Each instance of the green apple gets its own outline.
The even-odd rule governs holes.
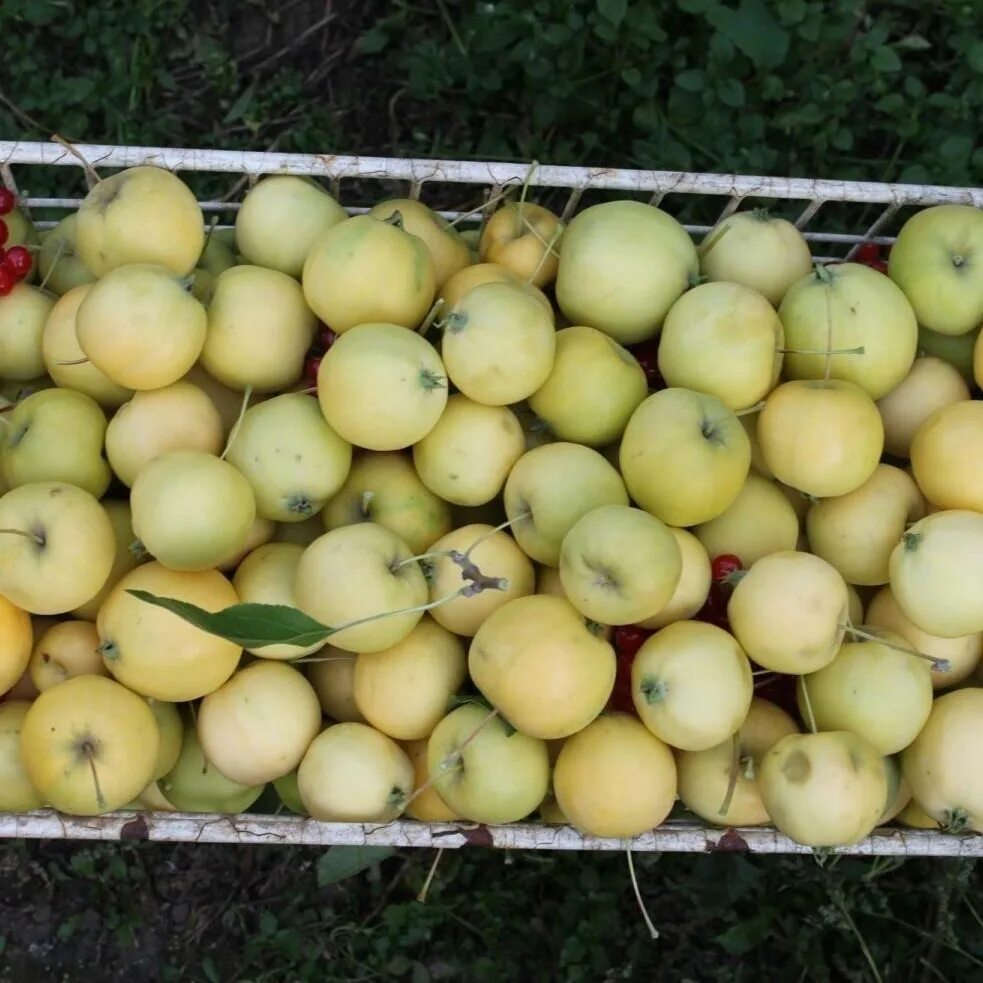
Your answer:
[[[0,379],[22,382],[35,379],[45,374],[45,366],[42,351],[42,336],[45,323],[54,303],[54,297],[29,284],[23,282],[16,285],[0,306]]]
[[[300,796],[298,777],[298,772],[296,769],[273,781],[273,785],[276,792],[285,808],[298,815],[304,816],[308,815],[307,811]]]
[[[548,789],[550,768],[546,742],[514,730],[499,717],[489,718],[489,710],[470,702],[452,711],[438,723],[427,743],[427,766],[438,794],[455,813],[474,822],[497,824],[520,821],[534,811],[543,799]]]
[[[723,513],[740,494],[750,468],[750,441],[738,417],[717,397],[681,388],[671,388],[654,393],[637,408],[627,425],[619,451],[621,470],[630,494],[636,503],[669,525],[687,527],[706,522]]]
[[[31,783],[25,771],[21,753],[20,734],[24,719],[31,705],[25,700],[6,700],[0,707],[0,813],[25,811],[43,808],[44,801]]]
[[[106,424],[105,413],[93,399],[79,392],[57,388],[40,391],[28,397],[5,417],[7,425],[2,433],[3,441],[0,447],[0,463],[5,481],[11,488],[32,482],[63,481],[85,489],[99,499],[107,490],[111,476],[108,464],[102,455]]]
[[[40,278],[48,290],[57,295],[63,295],[76,286],[94,282],[96,277],[85,265],[78,255],[76,250],[77,214],[71,213],[63,218],[58,224],[45,235],[38,256],[38,263]]]
[[[907,296],[921,325],[940,334],[956,336],[970,332],[983,322],[983,211],[971,205],[947,204],[925,208],[909,218],[900,230],[889,257],[888,274]]]
[[[217,278],[223,272],[236,264],[236,257],[233,249],[213,231],[207,236],[205,246],[196,266],[191,275],[193,280],[192,292],[207,307],[212,299]]]
[[[645,374],[635,357],[626,349],[601,331],[585,326],[571,326],[556,333],[556,350],[552,370],[543,385],[528,398],[529,407],[559,439],[599,447],[608,445],[620,437],[633,411],[646,397],[648,390]]]
[[[593,509],[605,505],[629,505],[624,483],[617,471],[600,453],[584,446],[567,442],[556,442],[528,450],[514,465],[504,486],[504,502],[514,537],[526,554],[532,559],[551,566],[558,566],[563,538],[580,518]]]
[[[956,336],[941,334],[920,326],[919,331],[919,351],[924,354],[934,356],[947,362],[958,370],[968,384],[972,385],[974,381],[973,370],[973,361],[974,349],[982,332],[978,327],[964,334]]]

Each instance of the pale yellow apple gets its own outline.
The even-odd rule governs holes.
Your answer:
[[[760,410],[753,412],[743,412],[739,418],[749,438],[751,445],[751,469],[764,478],[773,480],[774,476],[764,460],[757,433]]]
[[[245,400],[243,392],[238,392],[215,379],[197,362],[180,380],[194,385],[207,395],[219,413],[223,424],[223,434],[227,437],[242,414]],[[250,393],[248,406],[253,407],[268,398],[263,394]]]
[[[735,410],[748,408],[762,400],[775,385],[782,367],[783,325],[771,304],[763,295],[748,287],[729,282],[713,282],[700,285],[685,293],[673,304],[665,318],[658,350],[659,371],[668,386],[687,388],[718,397],[726,405]]]
[[[263,393],[282,390],[296,383],[302,373],[304,359],[313,337],[316,321],[297,282],[285,273],[256,266],[244,265],[230,268],[217,277],[207,317],[207,334],[201,351],[201,366],[218,381],[235,390],[241,391],[247,388]]]
[[[248,480],[232,465],[211,454],[195,450],[175,450],[159,455],[141,468],[134,482],[130,498],[134,533],[145,549],[163,564],[175,570],[208,570],[245,546],[256,516],[255,498]]]
[[[515,202],[507,201],[483,225],[479,241],[479,257],[482,262],[497,263],[512,271],[523,281],[542,287],[552,282],[557,274],[563,225],[558,216],[543,206],[530,202]]]
[[[238,549],[228,554],[216,564],[215,569],[226,573],[235,570],[246,557],[256,549],[272,540],[277,526],[272,520],[257,516],[254,520],[245,540]]]
[[[339,630],[331,636],[331,643],[354,652],[377,651],[390,647],[405,638],[422,617],[421,607],[427,601],[427,585],[420,565],[403,541],[384,526],[366,522],[336,529],[322,536],[305,549],[297,568],[295,591],[298,608],[322,624]],[[373,619],[347,629],[342,626],[363,619]]]
[[[493,282],[479,285],[471,290],[444,316],[441,355],[450,380],[460,391],[473,400],[490,405],[505,405],[518,402],[530,396],[546,382],[552,370],[556,346],[556,332],[552,312],[547,312],[532,291],[522,283]]]
[[[44,802],[29,780],[22,760],[20,734],[30,703],[22,700],[8,700],[0,705],[0,813],[28,811],[42,808]]]
[[[42,347],[43,332],[46,321],[55,303],[53,296],[25,282],[20,282],[4,297],[0,310],[0,378],[7,380],[24,381],[36,379],[44,374],[45,368]]]
[[[414,784],[417,791],[408,803],[405,812],[408,817],[423,822],[453,822],[461,817],[444,802],[433,785],[428,785],[430,778],[427,760],[429,734],[426,738],[412,741],[402,742],[401,747],[410,759],[414,769]]]
[[[305,665],[306,675],[317,693],[323,712],[336,722],[366,722],[354,702],[354,672],[357,655],[328,644],[318,650],[316,657]]]
[[[259,785],[272,781],[296,769],[321,728],[321,708],[313,687],[299,670],[285,664],[260,660],[241,669],[217,689],[205,696],[198,709],[197,724],[199,742],[206,758],[226,777],[242,785]]]
[[[144,263],[115,267],[91,286],[76,312],[77,340],[85,356],[113,382],[133,390],[157,389],[177,381],[196,363],[204,345],[208,318],[204,307],[186,288],[181,278],[162,266]]]
[[[583,728],[602,711],[611,693],[615,674],[615,657],[611,645],[592,631],[582,615],[565,599],[547,595],[532,595],[516,599],[498,609],[483,622],[471,642],[468,659],[469,671],[476,686],[507,721],[523,733],[543,739],[565,737]]]
[[[914,434],[910,448],[912,468],[915,480],[929,502],[941,509],[966,509],[983,513],[983,400],[961,400],[938,409],[921,424]]]
[[[189,382],[179,381],[163,388],[135,393],[131,399],[120,407],[109,422],[105,439],[106,454],[113,471],[124,484],[131,488],[143,466],[164,453],[177,450],[195,450],[217,455],[223,448],[223,423],[218,411],[206,392]]]
[[[38,269],[41,281],[51,293],[64,295],[77,286],[94,282],[96,277],[85,265],[77,253],[76,242],[78,214],[73,212],[67,215],[45,234],[37,258]]]
[[[779,481],[809,495],[820,497],[844,495],[858,488],[871,476],[881,456],[884,440],[883,425],[875,403],[862,389],[850,382],[832,380],[792,380],[778,386],[768,397],[758,419],[758,437],[766,464]]]
[[[897,821],[902,825],[909,828],[938,830],[940,826],[939,822],[933,818],[912,798],[909,802],[896,816]]]
[[[99,277],[123,265],[137,263],[152,263],[164,266],[180,276],[188,274],[195,266],[204,245],[204,217],[194,195],[179,177],[162,168],[144,165],[129,168],[100,181],[88,193],[78,211],[76,230],[76,248],[79,258],[92,273]]]
[[[436,294],[443,302],[442,311],[445,313],[454,307],[468,292],[481,284],[491,282],[522,283],[523,281],[511,271],[496,263],[475,263],[460,270],[447,280]],[[553,314],[552,305],[544,293],[535,286],[528,284],[528,288],[548,313]]]
[[[560,811],[570,824],[589,835],[625,839],[644,833],[660,825],[668,816],[676,800],[677,774],[672,751],[629,714],[604,714],[565,742],[556,762],[553,778],[553,788]]]
[[[644,371],[630,352],[602,332],[586,326],[571,326],[557,332],[554,362],[548,378],[528,399],[529,407],[557,438],[596,447],[608,445],[620,437],[632,413],[645,398],[648,390]]]
[[[392,531],[410,547],[414,554],[423,553],[438,539],[452,529],[450,507],[423,484],[414,468],[410,454],[395,452],[363,452],[355,453],[347,480],[340,490],[327,504],[322,512],[324,528],[328,530],[366,521],[374,522]]]
[[[282,803],[289,811],[305,817],[307,813],[300,795],[296,769],[273,781],[273,786]]]
[[[515,414],[506,406],[491,406],[477,403],[460,393],[450,397],[437,423],[413,448],[413,462],[420,479],[433,493],[449,503],[466,506],[475,506],[487,503],[500,493],[511,468],[525,450],[524,433]]]
[[[61,482],[43,482],[23,485],[0,497],[0,591],[12,603],[33,614],[59,614],[71,611],[92,599],[108,580],[115,558],[115,538],[112,524],[106,511],[92,495],[81,488]]]
[[[34,643],[31,616],[0,594],[0,694],[4,694],[11,690],[25,673],[29,664]]]
[[[605,505],[628,505],[628,496],[622,479],[615,468],[598,452],[580,445],[567,442],[557,442],[540,446],[524,453],[512,468],[504,488],[504,501],[512,532],[519,545],[531,559],[550,565],[558,565],[563,538],[580,518],[592,509]]]
[[[320,514],[298,522],[276,523],[271,542],[293,543],[303,546],[307,546],[325,532],[325,524]]]
[[[100,609],[97,621],[101,653],[110,672],[120,682],[137,693],[166,702],[184,702],[202,697],[221,686],[236,670],[242,649],[233,643],[199,629],[175,614],[130,595],[129,590],[142,590],[157,595],[189,602],[208,611],[219,611],[238,603],[238,597],[229,581],[217,571],[187,572],[171,571],[155,561],[138,567],[121,579]]]
[[[312,245],[323,232],[347,218],[347,213],[334,197],[313,179],[295,175],[270,175],[262,179],[249,190],[236,217],[235,230],[235,246],[247,262],[299,278],[307,255]]]
[[[407,755],[395,741],[369,726],[361,723],[339,723],[327,727],[312,742],[298,768],[298,790],[304,806],[312,818],[328,822],[386,822],[397,818],[404,810],[414,788],[414,769]]]
[[[44,633],[34,647],[28,669],[32,680],[38,691],[42,692],[73,677],[84,675],[109,675],[98,650],[100,642],[95,626],[90,622],[79,620],[70,620],[55,624]]]
[[[477,523],[459,527],[435,542],[431,548],[435,556],[431,559],[428,577],[430,602],[436,601],[456,593],[468,584],[463,575],[462,567],[442,551],[454,551],[467,556],[485,576],[504,579],[508,585],[502,589],[487,589],[471,596],[459,596],[433,609],[431,613],[434,620],[457,635],[473,637],[482,623],[494,612],[513,599],[533,593],[535,586],[535,573],[532,563],[508,534],[489,525]]]
[[[711,569],[710,558],[705,547],[693,532],[670,526],[669,529],[675,539],[680,552],[681,568],[679,581],[669,601],[653,616],[638,622],[641,627],[655,630],[677,621],[688,620],[700,610],[706,601],[711,585]]]
[[[173,769],[180,755],[183,740],[184,724],[178,704],[147,697],[146,701],[156,721],[160,739],[153,777],[155,783]]]
[[[435,273],[433,261],[424,241],[388,222],[366,215],[358,215],[336,224],[315,239],[304,262],[301,279],[307,303],[319,318],[339,335],[360,324],[384,322],[415,329],[423,320],[433,303],[435,292]]]
[[[939,409],[970,398],[968,386],[958,370],[946,361],[930,356],[920,356],[915,360],[909,373],[899,385],[877,403],[885,431],[885,451],[897,457],[908,458],[913,437],[923,422]]]
[[[87,675],[68,680],[41,693],[28,710],[21,725],[20,737],[23,766],[30,782],[44,802],[64,813],[85,816],[114,811],[137,796],[151,781],[159,744],[159,734],[155,718],[144,700],[115,681],[99,676]]]
[[[764,555],[784,550],[795,550],[800,533],[799,520],[791,504],[776,482],[768,480],[751,471],[748,475],[738,496],[724,512],[708,522],[695,527],[693,531],[711,557],[727,554],[737,555],[745,567],[749,567]]]
[[[737,416],[716,397],[681,388],[670,388],[654,393],[637,408],[627,425],[619,451],[621,470],[630,495],[637,504],[670,525],[685,527],[704,523],[723,513],[740,494],[750,467],[750,441]]]

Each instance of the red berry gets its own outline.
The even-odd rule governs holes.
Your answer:
[[[16,280],[13,275],[9,270],[5,264],[0,267],[0,297],[10,294],[16,284]]]
[[[328,327],[322,326],[318,334],[318,341],[321,348],[325,352],[331,348],[337,337],[336,333]]]
[[[735,554],[721,554],[713,559],[711,567],[712,577],[714,581],[724,581],[732,574],[743,569],[742,561]]]
[[[0,247],[2,247],[7,241],[9,237],[9,230],[6,222],[2,219],[0,219]]]
[[[888,264],[886,260],[878,258],[869,262],[867,265],[871,268],[876,270],[886,275],[888,270]]]
[[[321,355],[311,355],[305,360],[303,373],[304,381],[311,386],[316,386],[320,367],[322,359]]]
[[[13,192],[5,188],[0,188],[0,215],[8,214],[12,211],[16,203],[16,197]]]
[[[657,390],[665,388],[665,384],[658,367],[658,339],[653,339],[628,348],[631,354],[635,357],[645,374],[649,390]]]
[[[30,273],[33,263],[30,253],[24,246],[17,245],[9,248],[4,261],[5,265],[17,280],[22,280]]]
[[[619,656],[627,656],[634,657],[638,650],[652,632],[646,629],[632,625],[617,627],[614,634],[614,644],[615,650]]]
[[[872,261],[880,258],[880,247],[877,243],[871,242],[863,242],[858,247],[854,256],[854,261],[858,263],[868,264]]]

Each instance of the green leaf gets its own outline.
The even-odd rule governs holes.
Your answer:
[[[765,908],[753,916],[737,923],[722,933],[716,936],[714,940],[731,955],[737,956],[745,954],[767,939],[773,930],[776,914],[774,908]]]
[[[705,83],[705,73],[700,69],[689,69],[677,74],[675,79],[676,85],[685,91],[694,92],[698,92],[703,90]]]
[[[971,156],[975,142],[970,136],[954,134],[946,138],[939,147],[939,155],[949,160],[965,160]]]
[[[376,26],[369,29],[359,38],[356,46],[359,53],[364,54],[375,54],[381,52],[389,44],[390,38],[388,33]]]
[[[885,46],[880,46],[874,50],[870,60],[871,66],[879,72],[888,73],[896,72],[900,70],[902,66],[901,60],[897,54],[892,48]]]
[[[694,14],[701,14],[705,13],[717,5],[717,0],[677,0],[677,4],[680,10],[687,13]]]
[[[394,855],[395,848],[388,846],[357,846],[337,845],[330,848],[320,857],[317,868],[317,883],[320,888],[338,883]]]
[[[213,960],[210,956],[206,956],[202,962],[202,972],[208,983],[221,983],[221,977],[217,969]]]
[[[598,12],[607,20],[614,25],[619,25],[624,18],[627,11],[627,0],[596,0]]]
[[[966,61],[970,68],[975,72],[983,74],[983,41],[975,41],[969,48],[966,53]]]
[[[743,84],[739,80],[732,78],[721,80],[717,87],[717,94],[721,102],[728,106],[735,108],[743,106],[745,101],[745,92]]]
[[[224,115],[222,122],[228,124],[235,122],[243,117],[253,101],[257,85],[255,81],[249,85],[243,91],[235,100]]]
[[[708,19],[717,29],[731,40],[738,49],[760,68],[776,67],[784,62],[789,47],[789,35],[778,23],[768,6],[761,0],[742,0],[736,10],[721,5],[709,12]]]
[[[636,67],[630,67],[625,69],[620,73],[623,80],[629,87],[634,88],[638,86],[642,78],[641,73]]]
[[[283,605],[248,603],[234,605],[217,612],[209,612],[188,602],[158,596],[145,591],[132,589],[127,592],[142,601],[161,607],[206,632],[226,639],[245,648],[258,648],[274,644],[291,644],[306,647],[323,641],[338,630],[323,625],[296,609]]]

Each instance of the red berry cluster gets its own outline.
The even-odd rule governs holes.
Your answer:
[[[0,296],[5,296],[11,293],[16,283],[23,279],[30,273],[33,263],[30,253],[24,246],[18,245],[3,249],[9,237],[9,229],[5,220],[0,217]],[[0,187],[0,216],[11,213],[16,204],[16,196],[8,189]]]
[[[884,247],[872,242],[864,242],[857,249],[853,261],[870,267],[886,275],[888,268],[887,259],[890,253],[890,246]]]
[[[302,381],[306,388],[316,388],[318,375],[323,356],[333,344],[337,336],[335,332],[321,323],[305,360]]]
[[[645,374],[649,390],[653,392],[667,387],[658,367],[658,355],[659,339],[655,338],[627,348],[638,362]]]

